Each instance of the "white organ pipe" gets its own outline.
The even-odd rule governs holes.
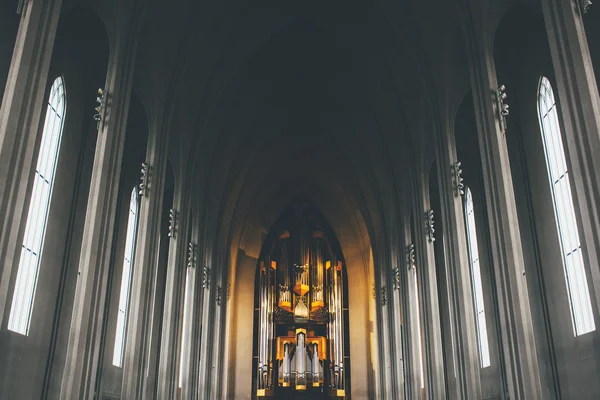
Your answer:
[[[290,360],[289,349],[289,345],[287,342],[284,346],[284,354],[282,367],[283,373],[283,380],[284,386],[288,386],[290,382]]]
[[[296,349],[296,372],[297,376],[296,381],[296,390],[302,390],[306,388],[306,358],[305,337],[305,333],[301,330],[297,335],[296,342],[297,340]]]
[[[320,368],[319,359],[318,348],[318,344],[314,343],[312,347],[313,347],[312,363],[313,383],[314,386],[314,383],[319,383],[319,376]]]

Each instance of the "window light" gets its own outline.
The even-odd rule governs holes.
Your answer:
[[[466,221],[467,239],[469,254],[472,279],[472,284],[475,303],[475,307],[481,367],[484,368],[490,366],[490,356],[486,322],[485,307],[483,295],[483,291],[481,278],[477,238],[473,202],[471,190],[467,188],[465,196],[465,215]]]
[[[16,280],[8,324],[8,329],[19,334],[28,335],[31,317],[39,272],[41,255],[45,233],[61,139],[66,106],[64,83],[62,77],[57,77],[53,83],[50,92],[46,115],[34,178],[33,188],[29,207]]]
[[[538,115],[544,148],[549,181],[551,189],[553,202],[563,261],[563,265],[569,297],[574,333],[577,336],[596,330],[583,259],[570,184],[568,168],[566,162],[556,104],[552,87],[547,77],[542,77],[539,82],[538,95]]]
[[[125,341],[126,326],[131,282],[131,278],[135,248],[135,244],[138,210],[138,190],[135,186],[131,193],[126,239],[123,267],[122,274],[118,313],[113,358],[113,366],[122,367],[123,354]]]

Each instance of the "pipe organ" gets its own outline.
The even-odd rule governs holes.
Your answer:
[[[297,221],[293,229],[279,231],[269,254],[265,255],[259,263],[257,286],[256,330],[257,334],[256,398],[283,396],[292,392],[321,393],[332,398],[345,398],[347,388],[347,355],[345,351],[345,324],[343,263],[336,257],[323,230],[311,227],[304,221]]]

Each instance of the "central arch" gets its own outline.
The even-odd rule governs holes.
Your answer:
[[[309,398],[313,399],[344,398],[350,394],[350,353],[349,340],[348,285],[345,263],[341,248],[332,229],[323,216],[306,201],[296,199],[278,219],[268,233],[260,254],[255,276],[253,348],[253,398]]]

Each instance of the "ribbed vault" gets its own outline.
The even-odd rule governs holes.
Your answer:
[[[233,283],[234,307],[225,331],[237,340],[225,343],[229,366],[222,380],[242,387],[248,376],[239,370],[252,356],[244,353],[249,339],[243,339],[237,327],[253,323],[244,319],[250,312],[234,298],[252,292],[243,281],[254,267],[265,235],[293,199],[304,198],[313,204],[333,228],[346,259],[350,288],[350,345],[359,359],[370,360],[355,372],[353,388],[368,396],[376,391],[377,362],[376,317],[371,294],[377,268],[390,257],[390,244],[399,241],[399,220],[410,206],[403,200],[411,194],[418,170],[428,169],[434,154],[434,138],[444,122],[433,116],[451,119],[455,105],[469,86],[460,28],[454,7],[441,1],[436,12],[418,1],[339,4],[332,2],[271,2],[259,5],[241,0],[228,3],[175,1],[168,11],[158,6],[151,11],[142,35],[135,89],[149,109],[164,110],[170,155],[180,182],[190,190],[195,218],[208,263],[226,266],[228,280]],[[463,75],[448,76],[447,61],[462,65]],[[164,80],[150,81],[155,76],[164,76]]]

